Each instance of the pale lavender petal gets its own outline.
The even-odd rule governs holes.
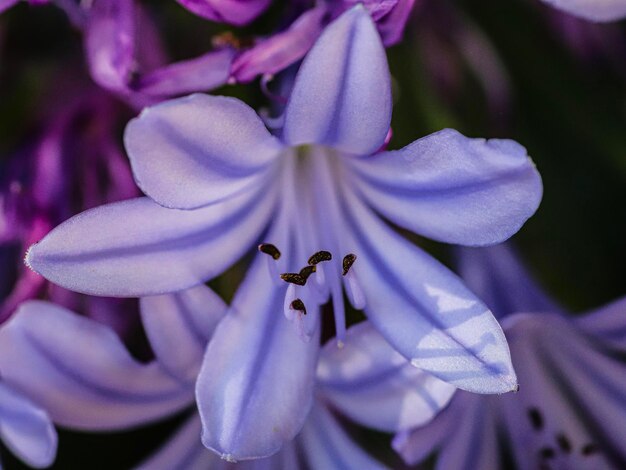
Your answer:
[[[585,19],[596,22],[603,22],[618,21],[626,16],[626,0],[541,0],[546,3],[569,14]]]
[[[215,328],[226,312],[227,307],[223,300],[209,288],[204,285],[200,285],[177,293],[146,297],[140,298],[141,319],[152,349],[157,359],[166,370],[179,380],[193,383],[197,378],[206,346]]]
[[[196,397],[203,424],[203,444],[228,460],[241,460],[266,457],[278,452],[284,444],[294,438],[303,426],[312,403],[315,368],[319,349],[319,324],[311,342],[304,342],[294,332],[289,321],[282,315],[284,289],[275,285],[268,274],[265,255],[258,255],[245,280],[238,290],[230,310],[219,325],[208,347],[196,387]]]
[[[27,399],[3,381],[0,384],[0,436],[3,442],[13,453],[30,466],[36,468],[44,468],[50,466],[55,459],[57,448],[57,433],[47,413]]]
[[[413,366],[387,343],[369,322],[364,322],[350,328],[347,332],[345,343],[340,349],[334,342],[329,341],[322,350],[317,371],[317,378],[321,393],[333,406],[352,419],[366,426],[384,431],[395,432],[421,425],[431,420],[448,402],[456,388]]]
[[[109,328],[50,303],[37,301],[23,303],[20,309],[0,331],[0,370],[4,379],[48,412],[54,421],[62,426],[93,430],[108,430],[128,428],[167,416],[190,404],[193,400],[192,391],[167,375],[157,363],[143,364],[132,358],[116,334]]]
[[[486,245],[498,243],[512,236],[537,209],[542,195],[542,184],[538,172],[522,146],[511,140],[498,140],[470,139],[451,129],[446,129],[418,140],[401,150],[382,153],[366,159],[348,159],[357,174],[356,184],[361,194],[375,209],[395,223],[427,237],[440,241],[463,245]]]
[[[195,414],[186,421],[175,434],[161,449],[138,466],[136,470],[176,469],[197,470],[299,470],[299,465],[294,444],[287,444],[282,451],[269,458],[245,461],[235,464],[222,459],[214,453],[205,448],[200,441],[201,423],[199,415]]]
[[[366,10],[359,5],[346,12],[326,28],[305,59],[298,73],[290,99],[286,109],[284,135],[285,140],[291,145],[310,144],[328,145],[353,154],[369,154],[382,147],[390,125],[392,101],[391,96],[390,77],[384,48],[375,26]]]
[[[486,248],[458,248],[455,252],[459,273],[466,284],[492,311],[498,317],[521,312],[558,312],[562,310],[536,283],[514,251],[512,247],[504,244]]]
[[[146,109],[128,124],[125,134],[125,142],[137,184],[144,192],[158,203],[167,207],[190,209],[214,203],[261,182],[271,168],[270,163],[275,160],[282,148],[278,140],[271,135],[255,112],[242,102],[233,98],[195,94],[190,96],[169,101]]]
[[[346,189],[345,207],[347,220],[351,225],[350,242],[358,258],[352,268],[363,285],[366,298],[365,312],[370,320],[391,345],[418,367],[459,388],[479,393],[503,393],[516,389],[517,381],[511,363],[507,342],[499,325],[487,307],[463,285],[460,279],[422,250],[405,240],[388,227],[353,193]]]
[[[381,470],[387,468],[370,456],[351,439],[328,410],[318,404],[311,411],[310,417],[303,429],[299,438],[302,443],[302,447],[310,468],[329,470],[356,469]]]
[[[275,74],[304,57],[320,34],[323,28],[323,18],[326,12],[325,6],[321,4],[304,13],[290,25],[288,29],[259,42],[236,58],[233,64],[231,72],[232,76],[239,82],[245,83],[250,81],[260,74]]]
[[[271,0],[178,0],[176,1],[192,12],[209,20],[230,23],[239,26],[249,23],[265,10],[269,4]]]
[[[392,446],[396,452],[398,452],[407,464],[412,465],[423,461],[440,448],[454,432],[455,425],[463,415],[464,410],[460,410],[457,404],[460,393],[453,398],[448,407],[434,417],[434,419],[426,425],[398,433],[394,438],[392,442]]]
[[[94,80],[102,87],[116,91],[125,92],[129,81],[134,71],[135,41],[135,8],[132,0],[109,1],[105,0],[94,0],[91,6],[85,33],[85,45],[89,69]]]
[[[620,298],[604,306],[586,314],[575,318],[574,320],[584,331],[597,336],[606,341],[614,342],[622,345],[626,345],[626,298]]]
[[[51,281],[71,290],[102,296],[145,296],[177,291],[199,284],[223,271],[245,253],[267,224],[274,205],[275,193],[270,190],[260,194],[248,192],[203,209],[185,211],[163,208],[147,198],[139,198],[103,206],[81,213],[57,227],[41,241],[31,247],[25,261],[35,270]]]
[[[503,467],[500,459],[501,451],[498,446],[498,428],[496,422],[496,417],[489,407],[487,400],[494,400],[486,397],[472,396],[467,412],[457,416],[457,421],[451,422],[451,426],[448,430],[448,436],[444,439],[445,445],[438,457],[436,466],[436,470],[443,470],[455,468],[490,469],[498,469]]]
[[[230,76],[230,70],[235,51],[229,48],[219,50],[208,53],[195,58],[170,64],[157,69],[152,72],[141,75],[132,85],[132,89],[138,92],[158,97],[174,96],[192,92],[213,89],[225,84]]]

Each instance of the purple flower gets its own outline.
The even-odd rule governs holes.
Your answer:
[[[261,38],[250,48],[243,50],[235,59],[232,64],[231,75],[234,81],[245,83],[251,81],[259,75],[269,77],[302,59],[313,45],[326,26],[344,12],[358,3],[352,0],[329,0],[317,2],[314,7],[303,12],[285,29],[266,38]],[[385,0],[383,1],[366,1],[362,4],[369,12],[376,25],[385,46],[392,46],[401,40],[405,25],[413,8],[414,0]]]
[[[549,298],[541,293],[506,248],[498,247],[472,253],[464,261],[463,270],[472,286],[499,312],[506,317],[502,322],[510,346],[514,365],[521,384],[519,394],[487,397],[458,392],[445,410],[427,425],[395,436],[394,446],[409,465],[422,460],[434,451],[440,452],[436,468],[499,468],[503,466],[502,457],[508,452],[518,468],[618,468],[626,460],[626,432],[623,425],[626,415],[626,367],[622,353],[626,340],[626,298],[575,319],[560,313]]]
[[[594,22],[605,22],[616,21],[626,17],[626,0],[543,0],[543,2],[572,15]]]
[[[177,0],[179,3],[192,12],[209,20],[228,23],[240,26],[248,23],[252,21],[268,7],[270,0]]]
[[[0,253],[2,257],[0,291],[0,322],[5,321],[22,301],[39,297],[46,297],[64,305],[104,319],[115,320],[120,332],[129,327],[131,315],[120,317],[109,311],[118,309],[121,299],[86,298],[52,285],[20,263],[21,252],[48,232],[53,226],[81,211],[104,203],[136,196],[137,189],[132,179],[129,166],[117,142],[117,132],[121,109],[110,99],[87,92],[79,92],[77,98],[64,101],[64,110],[51,112],[45,119],[41,131],[28,139],[29,143],[9,159],[0,181]]]
[[[392,345],[413,364],[458,387],[482,393],[507,392],[517,387],[503,332],[487,308],[453,274],[386,225],[376,212],[402,227],[444,242],[478,245],[495,243],[511,236],[538,207],[542,181],[522,146],[510,140],[469,139],[450,129],[422,138],[402,150],[369,156],[384,144],[391,115],[389,76],[384,49],[373,23],[363,7],[355,7],[327,28],[302,65],[287,107],[281,140],[270,135],[254,111],[233,98],[194,95],[150,108],[128,125],[125,138],[137,183],[150,196],[95,208],[67,221],[30,249],[26,261],[50,280],[73,290],[97,295],[142,296],[171,292],[197,285],[223,272],[262,236],[265,241],[208,349],[196,389],[206,446],[239,459],[270,455],[300,431],[312,402],[314,375],[319,346],[320,305],[332,298],[338,341],[344,342],[345,330],[343,287],[354,307],[364,309],[371,322]],[[293,322],[304,341],[292,333],[285,318]],[[277,432],[259,433],[254,426],[271,430],[276,422]]]
[[[116,430],[139,426],[183,410],[193,403],[194,382],[202,362],[204,347],[214,333],[215,327],[226,312],[225,304],[207,287],[199,286],[179,293],[145,298],[141,300],[142,318],[156,358],[152,363],[141,364],[132,359],[115,334],[107,327],[46,302],[32,301],[23,304],[18,314],[0,330],[0,371],[21,389],[26,396],[43,404],[57,424],[80,430]],[[363,468],[383,468],[350,440],[329,409],[330,405],[355,421],[385,431],[396,431],[410,428],[428,421],[448,402],[454,388],[413,367],[387,344],[371,325],[366,322],[349,329],[345,348],[338,350],[332,342],[323,347],[317,372],[316,401],[297,440],[288,444],[276,455],[258,464],[276,468],[298,468],[297,448],[311,468],[342,468],[347,465]],[[142,464],[140,468],[212,468],[227,464],[198,441],[201,428],[199,415],[195,411],[164,447]]]

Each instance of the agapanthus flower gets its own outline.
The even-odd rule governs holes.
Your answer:
[[[472,245],[494,244],[514,234],[538,206],[542,189],[539,175],[522,145],[510,140],[469,139],[452,130],[441,131],[394,152],[377,153],[389,131],[391,112],[390,80],[384,48],[369,14],[358,5],[329,26],[302,64],[285,112],[285,123],[280,139],[270,134],[256,114],[239,100],[197,94],[147,109],[127,127],[125,139],[137,183],[149,197],[102,206],[70,219],[29,250],[26,261],[33,269],[66,288],[95,295],[142,296],[172,292],[197,285],[223,272],[261,239],[260,250],[207,351],[206,359],[196,387],[206,446],[237,459],[270,455],[300,431],[312,402],[314,372],[319,346],[320,306],[332,300],[337,340],[343,343],[346,329],[343,288],[354,308],[361,309],[390,344],[415,365],[456,386],[475,392],[499,393],[514,390],[517,384],[503,333],[490,311],[456,276],[389,227],[378,214],[400,226],[440,241]],[[291,332],[287,320],[293,322],[304,341]],[[277,432],[259,432],[276,427]]]
[[[437,468],[504,468],[504,461],[513,461],[517,468],[621,468],[626,460],[626,430],[623,424],[626,419],[626,364],[623,359],[626,342],[626,300],[622,299],[581,317],[568,316],[547,296],[540,291],[511,253],[503,246],[465,253],[462,269],[470,285],[483,296],[496,313],[504,316],[502,325],[507,335],[515,368],[520,381],[520,391],[514,395],[494,397],[479,396],[459,391],[447,407],[430,424],[396,436],[394,445],[409,465],[422,460],[434,451],[438,452]]]
[[[156,357],[151,363],[141,364],[133,360],[110,328],[47,302],[30,301],[23,304],[18,314],[0,330],[0,371],[28,396],[42,403],[57,424],[76,429],[91,431],[117,430],[142,425],[187,409],[193,405],[194,383],[201,365],[205,347],[228,308],[219,297],[204,285],[181,292],[141,299],[142,318]],[[348,330],[346,347],[338,350],[331,341],[322,350],[316,378],[316,401],[298,438],[269,459],[239,464],[242,468],[294,469],[299,468],[384,468],[354,443],[336,419],[332,410],[337,409],[354,421],[389,432],[407,429],[427,421],[443,407],[453,393],[454,388],[413,367],[387,344],[371,325],[365,322]],[[200,443],[200,417],[194,409],[180,428],[165,445],[138,467],[143,469],[168,468],[232,468]]]
[[[596,22],[605,22],[616,21],[626,17],[626,0],[541,0],[545,3],[574,16]]]

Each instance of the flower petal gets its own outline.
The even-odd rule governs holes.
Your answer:
[[[274,205],[274,192],[270,190],[262,195],[248,192],[203,209],[184,211],[163,208],[147,198],[139,198],[98,207],[75,216],[53,230],[41,241],[30,248],[26,256],[26,263],[49,280],[71,290],[102,296],[144,296],[176,291],[199,284],[220,273],[245,253],[266,225]]]
[[[171,469],[212,470],[232,470],[235,464],[222,459],[204,447],[200,441],[201,421],[199,415],[195,414],[186,421],[169,441],[156,453],[140,464],[137,470]],[[298,470],[299,468],[294,444],[288,444],[282,451],[275,455],[266,459],[259,459],[241,462],[237,464],[237,470]]]
[[[501,242],[517,232],[526,220],[536,211],[542,196],[542,186],[540,177],[524,148],[514,141],[494,139],[470,139],[451,129],[446,129],[418,140],[401,150],[382,153],[366,159],[349,159],[360,178],[356,179],[358,189],[369,204],[395,223],[434,240],[463,245],[487,245]]]
[[[261,120],[254,111],[242,102],[233,98],[194,94],[187,97],[172,100],[144,109],[138,118],[133,119],[126,128],[125,142],[137,184],[149,196],[161,205],[172,208],[191,209],[214,203],[257,183],[283,147],[267,130]]]
[[[366,302],[365,312],[370,320],[391,345],[418,367],[459,388],[479,393],[501,393],[514,390],[517,384],[504,334],[489,309],[466,288],[456,276],[430,256],[395,233],[367,208],[359,198],[346,189],[345,212],[352,229],[348,231],[358,261],[352,266],[364,287]]]
[[[220,50],[210,52],[195,58],[174,63],[158,68],[152,72],[141,75],[131,86],[135,91],[153,96],[162,97],[178,95],[204,90],[210,90],[225,84],[229,78],[231,65],[234,55],[234,51],[228,47]]]
[[[56,456],[58,436],[55,429],[47,413],[22,396],[5,382],[0,382],[0,436],[7,447],[29,466],[36,468],[45,468],[52,464]]]
[[[258,255],[243,284],[239,288],[229,312],[218,326],[207,350],[196,388],[197,401],[203,424],[203,444],[228,460],[241,460],[266,457],[275,453],[288,441],[294,438],[303,425],[312,403],[314,374],[319,347],[319,323],[311,341],[305,343],[294,332],[283,314],[284,289],[275,286],[269,276],[263,255]]]
[[[363,322],[348,329],[345,344],[339,349],[334,342],[329,341],[322,350],[317,372],[317,376],[322,395],[344,414],[366,426],[384,431],[395,432],[421,425],[431,420],[448,402],[456,388],[413,366],[402,356],[389,345],[369,322]]]
[[[90,73],[95,82],[107,89],[120,92],[126,92],[128,83],[133,73],[135,62],[135,7],[132,0],[121,0],[113,2],[102,0],[95,0],[91,6],[85,31],[85,45]]]
[[[596,22],[603,22],[618,21],[626,16],[626,2],[623,0],[542,0],[546,3],[569,14],[585,19]]]
[[[190,404],[193,398],[189,387],[184,387],[164,373],[158,364],[142,364],[133,359],[115,333],[109,328],[50,303],[38,301],[30,301],[23,304],[17,313],[0,331],[0,368],[3,378],[48,412],[54,421],[63,426],[93,430],[121,429],[145,423],[168,415]]]
[[[293,22],[288,29],[259,42],[249,49],[241,53],[234,61],[231,72],[238,82],[247,83],[261,74],[274,74],[283,70],[303,57],[309,50],[323,29],[322,20],[327,11],[325,5],[321,4],[304,13]]]
[[[486,248],[458,248],[455,252],[459,269],[459,273],[466,284],[479,298],[487,304],[497,317],[523,312],[558,312],[563,310],[555,302],[546,295],[530,275],[514,251],[512,247],[503,244]]]
[[[143,325],[155,355],[162,366],[176,378],[185,382],[194,383],[199,372],[206,346],[215,328],[225,313],[227,307],[223,300],[209,288],[204,285],[200,285],[177,293],[146,297],[140,298],[140,306]]]
[[[595,335],[601,338],[605,341],[613,342],[617,344],[626,345],[626,297],[623,297],[589,313],[574,319],[578,326],[588,333]]]
[[[224,22],[240,26],[247,24],[255,18],[265,10],[269,4],[271,0],[176,0],[190,11],[200,16],[213,21]]]
[[[375,26],[366,10],[360,5],[349,10],[328,26],[306,57],[298,73],[285,115],[284,139],[291,145],[310,144],[322,144],[355,154],[369,154],[381,147],[389,129],[392,108],[390,78],[385,51]]]
[[[352,441],[328,410],[318,404],[311,411],[310,418],[305,425],[299,438],[310,468],[327,470],[358,469],[378,470],[387,468],[371,457]]]

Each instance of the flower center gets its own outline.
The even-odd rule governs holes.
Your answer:
[[[268,272],[277,285],[286,285],[284,311],[286,317],[295,322],[299,334],[307,341],[313,334],[321,306],[331,299],[333,307],[336,335],[339,346],[343,344],[346,329],[344,291],[349,301],[355,309],[364,309],[365,297],[358,281],[358,265],[356,251],[346,243],[344,235],[348,229],[341,208],[341,189],[343,169],[340,156],[330,149],[311,146],[303,146],[292,149],[283,156],[280,178],[283,192],[281,212],[276,219],[284,219],[283,226],[287,233],[282,246],[268,242],[259,245],[259,251],[267,255]],[[281,252],[282,247],[288,255],[284,257]]]

